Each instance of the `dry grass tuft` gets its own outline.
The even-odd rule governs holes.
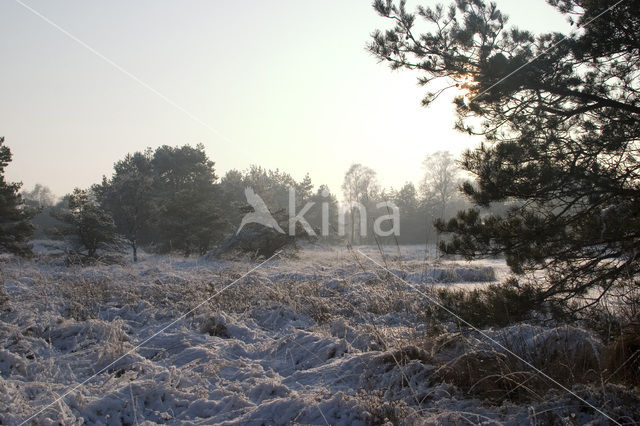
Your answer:
[[[415,346],[406,346],[394,351],[384,354],[379,361],[384,364],[394,364],[400,366],[405,365],[414,359],[424,364],[433,364],[433,358],[425,351]]]
[[[413,412],[404,400],[390,399],[383,390],[373,390],[367,391],[361,388],[357,393],[355,397],[359,404],[365,411],[366,424],[371,425],[393,425],[412,424],[411,415]]]
[[[636,386],[640,385],[640,322],[632,322],[622,330],[622,334],[610,344],[607,347],[604,356],[604,362],[606,369],[607,379],[614,382]]]
[[[554,381],[568,388],[581,384],[599,384],[602,377],[602,365],[601,360],[602,346],[582,336],[579,329],[560,328],[546,333],[542,333],[526,344],[514,339],[504,345],[510,350],[506,351],[499,348],[457,335],[450,339],[442,338],[442,346],[436,346],[434,358],[440,360],[441,364],[434,374],[437,380],[454,385],[468,396],[479,398],[494,404],[501,404],[505,401],[519,402],[543,401],[545,396],[550,390],[559,388]]]

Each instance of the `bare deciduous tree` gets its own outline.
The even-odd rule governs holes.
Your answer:
[[[361,234],[363,224],[362,216],[367,214],[358,205],[364,206],[374,199],[380,188],[377,179],[377,175],[374,170],[361,164],[353,164],[348,170],[345,175],[342,187],[344,196],[350,210],[351,238],[352,243],[355,239],[355,232],[356,226],[360,227]],[[359,210],[359,220],[356,220],[356,210]],[[366,227],[366,215],[364,221]]]
[[[36,208],[41,209],[53,206],[55,204],[56,198],[49,187],[41,184],[35,184],[34,188],[30,191],[23,191],[22,196],[27,206]]]
[[[436,211],[440,219],[444,219],[446,215],[448,206],[451,200],[455,198],[459,193],[458,189],[460,182],[460,169],[449,151],[440,151],[428,156],[423,162],[425,173],[421,187],[422,195],[426,201],[436,207]]]

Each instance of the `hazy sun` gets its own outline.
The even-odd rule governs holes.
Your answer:
[[[473,89],[476,84],[472,75],[468,74],[455,79],[459,96],[462,96],[466,98],[470,97]]]

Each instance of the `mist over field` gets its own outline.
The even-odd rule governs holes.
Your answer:
[[[80,1],[9,0],[0,4],[0,52],[4,58],[0,113],[0,425],[246,424],[251,425],[559,424],[624,425],[640,423],[640,42],[640,0],[535,0],[520,2],[375,0],[371,4],[333,0],[315,4],[296,2],[224,4],[199,1],[84,2]]]

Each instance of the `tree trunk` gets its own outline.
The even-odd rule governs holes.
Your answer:
[[[350,219],[351,225],[351,244],[354,244],[355,234],[355,208],[352,207],[351,210],[351,221]]]

